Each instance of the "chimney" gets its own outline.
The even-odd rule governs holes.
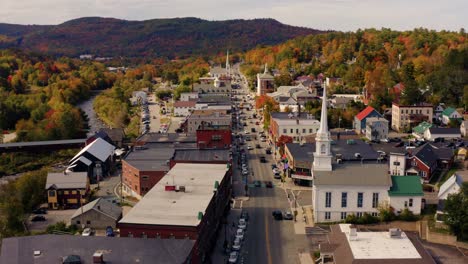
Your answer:
[[[104,263],[103,254],[102,252],[98,252],[98,251],[93,254],[93,264],[100,264]]]

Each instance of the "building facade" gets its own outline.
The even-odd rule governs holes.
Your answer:
[[[174,103],[174,116],[178,117],[183,116],[188,116],[195,110],[196,106],[196,102],[194,101],[178,101]]]
[[[191,134],[196,134],[197,128],[198,130],[203,122],[205,125],[220,126],[231,126],[232,120],[232,116],[226,112],[228,111],[222,110],[195,110],[187,119],[187,132]]]
[[[417,126],[421,122],[425,121],[432,124],[433,112],[433,106],[429,104],[424,103],[415,105],[401,105],[393,102],[392,107],[392,120],[391,124],[393,130],[398,131],[411,131],[413,127]]]
[[[197,141],[197,148],[201,149],[210,148],[224,149],[229,148],[232,142],[232,135],[230,126],[213,126],[209,125],[205,126],[203,122],[197,131],[196,129]]]
[[[263,74],[257,74],[257,84],[256,91],[257,96],[266,95],[264,94],[270,93],[274,91],[274,77],[268,73],[268,69],[266,64],[265,66],[265,70]]]
[[[82,172],[71,173],[48,173],[45,188],[47,195],[48,205],[49,209],[64,209],[77,208],[86,203],[90,189],[89,180],[87,174]]]
[[[373,107],[369,106],[362,111],[354,117],[354,127],[356,131],[356,133],[361,134],[366,134],[366,130],[367,120],[369,118],[378,117],[382,118],[382,115],[376,111]]]
[[[320,123],[313,115],[305,113],[285,113],[282,112],[278,113],[271,113],[270,126],[270,132],[273,142],[275,142],[283,135],[287,136],[292,137],[294,142],[301,142],[308,136],[317,132],[320,126]]]
[[[389,124],[388,120],[382,117],[373,117],[371,118],[366,118],[366,128],[365,130],[366,138],[370,140],[374,140],[378,141],[388,139],[388,134]]]

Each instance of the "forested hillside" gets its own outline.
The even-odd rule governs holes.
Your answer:
[[[401,81],[406,88],[402,100],[407,103],[413,103],[425,100],[434,104],[442,102],[448,105],[460,107],[468,104],[468,51],[467,34],[462,30],[458,32],[438,32],[425,29],[418,29],[402,32],[385,29],[379,30],[369,29],[346,33],[334,32],[297,38],[275,46],[256,48],[246,53],[243,71],[253,80],[256,73],[262,71],[264,63],[268,63],[270,69],[277,68],[282,74],[283,79],[288,80],[291,73],[295,77],[301,75],[311,74],[316,76],[322,72],[328,77],[339,77],[343,79],[345,85],[334,87],[339,92],[361,92],[365,89],[369,98],[374,106],[381,108],[389,107],[393,99],[389,89]]]
[[[244,51],[260,45],[271,45],[280,43],[292,38],[321,32],[313,29],[289,26],[272,19],[210,21],[194,18],[157,19],[142,21],[129,21],[110,18],[89,17],[72,20],[59,25],[48,26],[0,24],[0,47],[16,47],[53,55],[76,56],[89,53],[98,56],[114,57],[118,56],[133,57],[169,57],[169,58],[205,55],[212,55],[224,50]]]
[[[8,50],[0,50],[0,130],[17,130],[18,134],[17,141],[24,141],[75,138],[84,136],[83,130],[87,125],[80,111],[74,105],[81,100],[88,98],[91,90],[102,89],[112,86],[116,75],[106,72],[104,65],[94,62],[86,62],[65,58],[55,60],[49,57]]]

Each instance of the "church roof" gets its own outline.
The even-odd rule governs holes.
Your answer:
[[[333,164],[333,171],[313,171],[314,185],[337,185],[360,186],[391,186],[391,180],[388,174],[388,169],[387,164],[374,162],[370,163],[352,162],[345,162],[341,164]]]

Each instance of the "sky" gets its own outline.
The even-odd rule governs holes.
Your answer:
[[[421,27],[438,30],[448,30],[457,31],[461,28],[468,28],[468,0],[0,0],[0,23],[27,24],[59,24],[72,19],[91,16],[110,17],[131,20],[143,20],[159,18],[188,17],[197,17],[209,20],[272,18],[286,24],[325,30],[354,31],[360,28],[380,28],[384,27],[399,30],[409,30]]]

